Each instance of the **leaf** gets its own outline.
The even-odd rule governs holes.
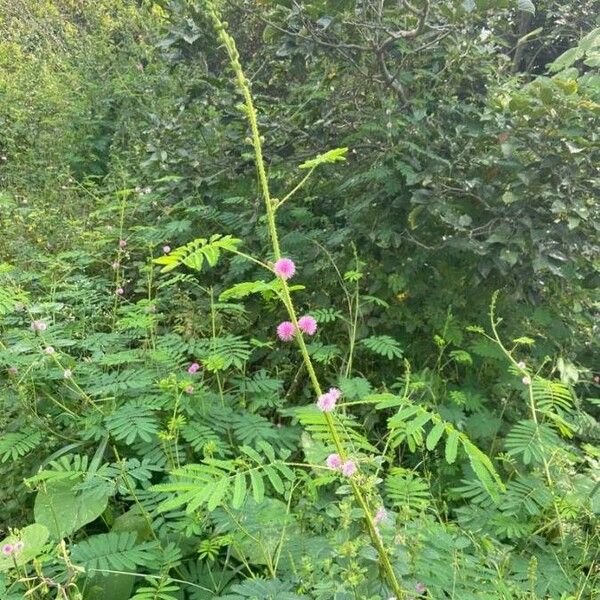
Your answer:
[[[246,497],[246,482],[244,473],[238,472],[235,477],[234,481],[234,485],[232,503],[232,507],[237,510],[242,506]]]
[[[40,431],[26,426],[22,431],[16,432],[11,432],[0,434],[0,462],[6,462],[7,460],[16,461],[21,457],[26,455],[36,448],[42,441],[42,435]]]
[[[405,430],[405,436],[411,436],[422,428],[422,426],[429,422],[433,418],[433,414],[425,411],[419,415],[412,421],[408,424]]]
[[[387,335],[382,335],[378,336],[372,336],[361,341],[361,343],[373,352],[381,356],[383,356],[389,359],[399,358],[403,356],[403,351],[398,342],[394,339]]]
[[[517,5],[519,10],[533,14],[535,14],[536,9],[534,3],[530,0],[518,0]]]
[[[260,474],[255,470],[250,470],[249,473],[251,482],[253,498],[257,504],[261,503],[264,498],[265,489],[263,480]]]
[[[445,449],[445,458],[447,463],[451,464],[455,462],[457,455],[458,444],[459,438],[459,433],[453,428],[448,435],[446,442]]]
[[[277,493],[282,494],[284,493],[285,489],[283,481],[277,472],[274,467],[269,466],[265,466],[264,471],[267,477],[273,488]]]
[[[546,454],[550,452],[552,448],[560,445],[560,439],[552,429],[545,425],[536,423],[531,420],[522,420],[513,426],[506,438],[505,445],[507,452],[510,456],[520,456],[524,464],[541,464]]]
[[[197,271],[201,270],[205,260],[211,267],[216,266],[222,250],[234,251],[242,241],[229,235],[223,236],[216,234],[207,239],[203,238],[198,238],[187,244],[173,250],[167,255],[154,259],[154,263],[162,265],[166,265],[160,271],[164,273],[170,271],[181,265],[184,265]]]
[[[533,346],[535,344],[535,340],[526,336],[524,336],[513,339],[513,343],[516,344],[529,346]]]
[[[207,506],[207,510],[211,512],[215,510],[217,506],[219,506],[227,491],[229,487],[229,481],[227,478],[223,478],[215,485],[213,490],[208,500]]]
[[[109,494],[105,493],[99,494],[94,491],[85,491],[78,493],[74,491],[76,483],[68,480],[49,481],[37,494],[34,506],[34,515],[36,523],[46,526],[52,539],[61,539],[71,534],[100,516],[107,507]]]
[[[490,496],[496,503],[499,499],[499,491],[504,490],[504,486],[491,461],[488,456],[467,439],[461,436],[461,443],[463,448],[469,459],[472,468],[475,474]]]
[[[346,155],[349,148],[346,147],[329,150],[328,152],[319,155],[314,158],[304,162],[298,167],[301,169],[313,169],[323,164],[327,164],[346,160]]]
[[[224,291],[219,296],[219,300],[224,301],[232,299],[241,299],[249,295],[266,291],[273,289],[273,285],[262,280],[259,281],[243,282],[236,284]]]
[[[583,57],[583,51],[579,47],[575,47],[566,51],[562,54],[554,61],[548,65],[549,72],[557,72],[569,67],[575,63],[578,60]]]
[[[398,507],[410,512],[419,512],[427,508],[430,502],[431,496],[428,483],[416,474],[408,470],[400,468],[393,468],[385,481],[385,486],[386,494],[392,506]]]
[[[138,438],[146,442],[151,442],[158,430],[158,424],[151,409],[139,406],[133,403],[124,405],[112,414],[105,418],[106,427],[116,440],[123,440],[126,444],[130,445]]]
[[[426,441],[426,448],[431,451],[436,447],[445,430],[445,424],[442,420],[434,425],[427,436]]]
[[[92,536],[78,543],[72,547],[71,556],[72,561],[77,565],[83,566],[85,569],[97,571],[108,570],[118,570],[129,571],[134,570],[138,566],[146,564],[150,556],[149,551],[155,547],[155,542],[149,542],[138,544],[136,532],[111,532]],[[113,574],[105,573],[111,576]]]
[[[597,27],[584,36],[579,43],[579,47],[586,52],[590,50],[600,46],[600,27]]]

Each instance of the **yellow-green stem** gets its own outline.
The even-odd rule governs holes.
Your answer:
[[[249,84],[242,69],[234,39],[226,31],[225,26],[211,1],[207,0],[208,13],[218,34],[220,40],[225,46],[239,88],[244,98],[245,110],[250,127],[260,188],[265,205],[268,228],[275,260],[282,258],[275,218],[276,207],[271,197],[262,150],[262,146],[255,109]],[[351,480],[351,487],[356,500],[364,513],[368,532],[377,551],[387,581],[398,600],[405,598],[405,594],[396,576],[388,553],[375,526],[372,514],[367,501],[355,480]],[[296,338],[316,396],[321,394],[322,390],[304,340],[301,334],[297,333]],[[343,460],[347,456],[332,416],[324,412],[329,431],[336,450]],[[282,299],[297,332],[299,331],[296,312],[287,282],[282,279]]]

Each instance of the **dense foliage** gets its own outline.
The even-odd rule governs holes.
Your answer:
[[[0,598],[171,599],[536,599],[591,600],[600,597],[599,223],[600,4],[521,0],[282,2],[159,0],[5,0],[0,7],[0,348]],[[282,270],[281,257],[292,257],[296,272]],[[342,396],[321,398],[330,387]]]

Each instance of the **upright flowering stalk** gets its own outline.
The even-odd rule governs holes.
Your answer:
[[[282,280],[282,299],[291,321],[282,323],[278,328],[278,335],[283,340],[290,341],[295,338],[300,350],[317,399],[323,396],[323,391],[310,358],[306,344],[302,335],[293,335],[298,331],[312,335],[316,330],[316,321],[311,317],[303,317],[300,323],[292,300],[287,280],[295,274],[296,268],[292,261],[282,257],[275,217],[277,207],[281,204],[271,197],[263,156],[261,139],[258,127],[257,115],[249,85],[239,60],[239,54],[234,40],[227,30],[212,0],[206,0],[207,14],[227,52],[237,85],[244,98],[244,111],[249,122],[260,188],[264,202],[268,229],[275,261],[274,273]],[[349,458],[336,427],[336,423],[329,409],[323,412],[336,453],[329,456],[326,464],[331,468],[340,469],[349,480],[355,499],[363,511],[366,528],[377,551],[381,566],[385,574],[385,578],[398,600],[405,599],[405,593],[400,584],[393,569],[389,554],[379,535],[366,499],[354,476],[358,471],[357,464]]]

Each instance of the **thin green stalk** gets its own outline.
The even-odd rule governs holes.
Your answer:
[[[220,40],[225,46],[239,88],[244,98],[244,109],[250,126],[259,183],[265,206],[268,228],[275,260],[281,259],[281,253],[275,217],[276,205],[271,198],[256,113],[249,84],[244,74],[234,40],[227,32],[224,24],[211,0],[207,0],[208,15],[212,22]],[[374,524],[373,518],[366,499],[355,480],[351,480],[350,484],[356,500],[364,514],[368,532],[377,551],[387,581],[398,600],[405,598],[405,593],[397,579],[388,553]],[[296,339],[316,396],[321,395],[322,389],[302,335],[296,333]],[[329,413],[324,413],[327,425],[334,445],[341,458],[345,459],[347,455],[333,418]],[[282,279],[282,299],[296,330],[299,331],[296,312],[287,282]]]
[[[316,167],[312,167],[304,178],[283,198],[275,203],[274,204],[274,210],[276,210],[284,204],[288,200],[298,191],[303,187],[310,177],[314,171]]]
[[[515,368],[519,369],[519,371],[524,372],[512,355],[510,351],[503,344],[497,330],[495,316],[496,295],[494,295],[490,310],[491,327],[494,339],[502,351]],[[537,409],[533,392],[532,382],[530,381],[527,387],[528,392],[529,408],[532,420],[538,426]],[[550,471],[549,464],[544,453],[542,459],[545,475],[549,489],[553,492],[554,488],[554,483]],[[553,493],[553,505],[556,514],[561,540],[564,536],[564,528],[560,511]],[[538,428],[537,435],[540,444],[542,443],[541,436]]]

